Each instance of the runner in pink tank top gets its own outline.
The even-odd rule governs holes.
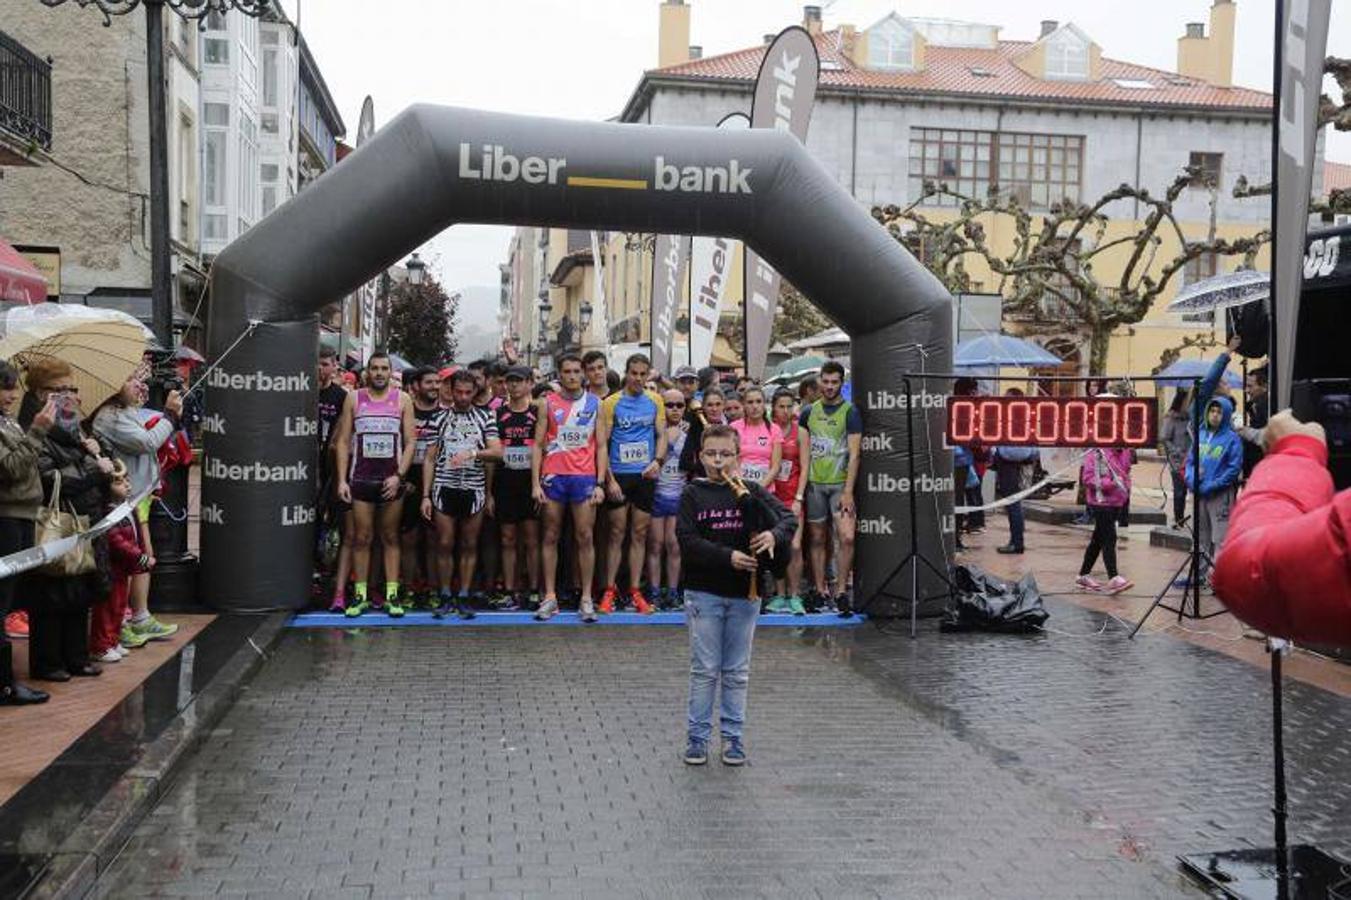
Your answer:
[[[375,352],[367,363],[368,387],[347,395],[332,441],[337,458],[338,496],[343,503],[352,503],[352,555],[355,578],[355,603],[344,610],[348,617],[359,616],[369,608],[367,588],[372,541],[377,527],[381,537],[385,578],[384,604],[375,605],[397,618],[405,613],[399,601],[400,543],[399,528],[403,511],[402,495],[403,481],[411,467],[416,443],[416,432],[412,400],[391,385],[392,368],[387,354]]]

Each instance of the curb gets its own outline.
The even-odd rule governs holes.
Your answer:
[[[228,711],[285,630],[291,612],[277,612],[267,617],[207,684],[146,749],[139,761],[126,771],[54,853],[40,879],[25,896],[37,900],[79,900],[91,895],[97,882],[131,838],[134,831],[171,785],[180,764]],[[194,646],[188,643],[181,652],[189,652]]]

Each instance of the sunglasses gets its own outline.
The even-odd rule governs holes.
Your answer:
[[[667,402],[664,406],[669,409],[678,409],[683,408],[687,405],[682,402],[677,403]]]

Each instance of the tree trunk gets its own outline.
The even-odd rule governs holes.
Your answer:
[[[1105,374],[1107,362],[1109,344],[1113,329],[1111,325],[1101,324],[1094,324],[1090,336],[1089,374],[1093,376],[1100,376]]]

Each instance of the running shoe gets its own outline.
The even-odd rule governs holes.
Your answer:
[[[460,596],[456,601],[454,609],[458,618],[462,620],[471,620],[476,617],[476,613],[468,596]]]
[[[847,592],[839,594],[835,601],[838,617],[845,619],[852,618],[854,614],[851,595]]]
[[[683,760],[685,764],[694,766],[707,764],[708,759],[708,751],[707,742],[694,738],[690,738],[684,751]]]
[[[448,594],[441,596],[438,604],[433,610],[433,617],[436,619],[441,619],[445,617],[455,610],[455,605],[454,598]]]
[[[488,604],[489,608],[493,611],[502,612],[514,611],[520,608],[516,599],[516,595],[511,593],[501,593],[489,599]]]
[[[615,610],[615,602],[618,597],[618,589],[614,584],[606,587],[602,595],[599,606],[599,613],[607,615],[612,614]]]
[[[370,603],[364,599],[358,599],[356,603],[346,607],[344,613],[347,618],[355,618],[360,616],[367,612],[370,607]]]
[[[151,615],[139,622],[132,621],[129,627],[138,634],[144,635],[148,640],[166,640],[175,634],[180,629],[177,624],[162,623]]]
[[[1104,585],[1089,575],[1080,575],[1075,579],[1075,584],[1079,590],[1087,592],[1102,593]]]
[[[554,617],[559,611],[559,604],[557,598],[545,598],[540,604],[535,616],[536,621],[547,621]]]
[[[406,614],[406,609],[401,603],[400,598],[387,598],[386,602],[383,606],[384,611],[386,611],[391,618],[401,618]]]
[[[653,606],[647,599],[639,588],[631,588],[629,591],[629,597],[636,612],[643,615],[650,615],[655,611]]]
[[[113,649],[118,653],[120,657],[124,658],[130,655],[130,650],[119,642]]]
[[[743,766],[747,760],[747,756],[740,738],[724,736],[722,740],[721,755],[721,762],[727,766]]]
[[[791,612],[788,598],[783,596],[775,596],[769,600],[765,608],[765,612],[770,613],[787,613]]]
[[[139,634],[131,629],[129,624],[124,624],[119,635],[119,644],[130,649],[136,649],[144,646],[150,640],[147,636]]]
[[[345,598],[341,595],[335,595],[332,599],[327,609],[328,613],[339,614],[343,614],[346,609],[346,605]]]
[[[579,612],[580,618],[583,623],[592,624],[598,621],[596,609],[593,601],[589,598],[582,598],[579,604]],[[611,589],[607,589],[608,594]]]
[[[1134,586],[1133,582],[1121,575],[1117,575],[1110,579],[1105,586],[1101,589],[1102,593],[1110,595],[1116,595]]]
[[[806,610],[801,598],[795,595],[787,598],[787,602],[790,612],[795,616],[805,616]]]
[[[529,611],[533,612],[538,610],[540,606],[540,596],[537,591],[533,591],[528,596],[524,602],[524,608]]]
[[[27,612],[22,610],[9,613],[4,618],[4,630],[5,636],[11,639],[27,639],[30,633]]]
[[[91,655],[91,661],[99,663],[116,663],[122,660],[121,654],[114,648],[110,648],[99,654]]]

